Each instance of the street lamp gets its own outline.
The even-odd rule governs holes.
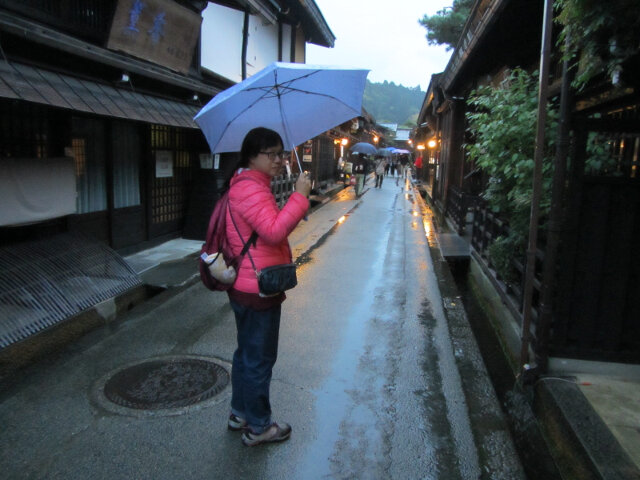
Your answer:
[[[376,145],[378,143],[379,139],[378,135],[373,137],[373,141]]]
[[[342,138],[340,141],[340,156],[341,158],[344,157],[344,148],[349,142],[348,138]]]
[[[425,145],[423,144],[419,144],[416,146],[417,150],[421,150],[419,151],[425,150]]]
[[[434,139],[430,139],[427,144],[430,149],[432,149],[436,147],[437,143],[438,142]]]

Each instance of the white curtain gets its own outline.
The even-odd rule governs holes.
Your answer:
[[[69,158],[27,159],[3,158],[0,162],[0,190],[2,197],[0,204],[0,226],[16,225],[35,222],[59,217],[76,212],[76,182],[73,159]]]

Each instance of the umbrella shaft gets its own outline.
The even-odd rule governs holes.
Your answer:
[[[292,149],[295,155],[299,169],[299,170],[302,175],[303,171],[299,157],[297,150],[295,146],[292,146]]]

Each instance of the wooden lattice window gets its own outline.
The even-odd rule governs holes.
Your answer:
[[[640,134],[627,132],[611,133],[591,132],[589,140],[589,149],[595,157],[596,162],[587,165],[587,174],[632,178],[640,178]],[[607,113],[604,118],[615,123],[618,119],[627,121],[631,120],[640,121],[640,105],[630,105]]]
[[[4,2],[7,8],[20,12],[21,14],[50,26],[93,41],[102,41],[107,33],[116,7],[117,0],[21,0],[10,2]]]
[[[192,179],[191,157],[188,147],[189,143],[188,138],[190,133],[186,130],[168,126],[152,125],[151,130],[152,153],[156,168],[152,183],[151,202],[151,221],[153,225],[167,224],[167,231],[175,230],[181,225],[187,210],[188,196],[188,187]],[[162,157],[165,164],[162,171],[158,171],[158,163]]]

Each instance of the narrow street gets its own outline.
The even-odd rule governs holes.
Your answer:
[[[305,472],[315,471],[328,477],[355,478],[478,478],[478,464],[439,297],[419,208],[410,192],[395,186],[395,181],[388,177],[383,189],[370,189],[354,207],[344,222],[311,257],[302,274],[302,288],[294,294],[288,307],[293,319],[283,331],[283,372],[288,360],[301,380],[293,382],[313,394],[312,413],[315,427],[310,433],[311,445],[300,465],[300,479]],[[304,356],[315,359],[308,365],[298,359]],[[291,347],[293,354],[284,354]],[[317,375],[318,368],[326,373]]]
[[[425,231],[432,228],[410,186],[396,186],[395,179],[387,177],[381,189],[370,188],[357,200],[349,188],[314,213],[290,237],[299,264],[298,285],[283,306],[279,356],[274,372],[271,395],[274,417],[293,424],[293,435],[287,443],[250,448],[242,446],[239,434],[226,431],[230,393],[229,386],[211,401],[165,413],[113,411],[96,399],[96,382],[115,368],[135,361],[169,355],[214,356],[228,369],[235,345],[235,325],[224,294],[212,293],[197,283],[176,295],[161,295],[130,311],[125,321],[92,333],[57,357],[31,367],[20,382],[0,397],[0,442],[13,448],[3,450],[0,462],[5,478],[92,479],[197,479],[230,478],[309,479],[319,478],[398,479],[486,479],[487,466],[478,454]],[[515,452],[496,443],[495,457],[500,459],[504,479],[524,478]]]

